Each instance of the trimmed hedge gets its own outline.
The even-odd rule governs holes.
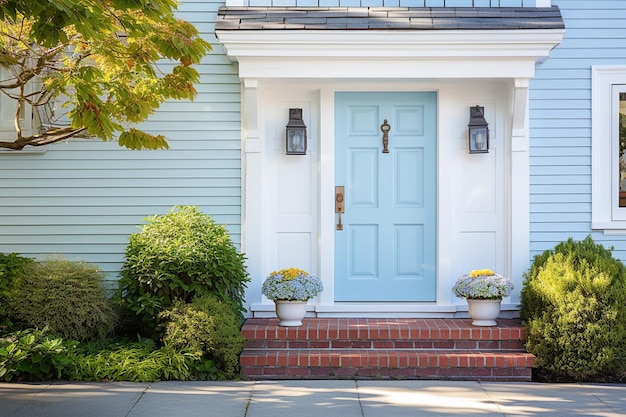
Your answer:
[[[527,350],[537,356],[537,368],[550,379],[564,379],[578,381],[592,380],[599,377],[620,375],[626,368],[626,266],[612,256],[612,251],[596,244],[589,235],[585,240],[577,242],[571,239],[535,257],[532,265],[526,274],[521,296],[521,315],[528,328]]]

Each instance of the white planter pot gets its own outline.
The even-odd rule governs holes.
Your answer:
[[[500,312],[501,299],[493,300],[471,299],[467,299],[469,312],[470,316],[473,320],[472,324],[476,326],[493,326],[497,325],[496,320]]]
[[[293,301],[275,300],[276,311],[277,317],[280,319],[279,326],[302,326],[302,320],[306,313],[306,309],[307,301]]]

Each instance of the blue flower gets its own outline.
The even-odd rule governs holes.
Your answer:
[[[501,275],[488,271],[492,274],[472,276],[477,274],[469,274],[461,276],[457,281],[452,290],[457,297],[469,299],[500,299],[509,295],[512,291],[514,286],[511,280]]]
[[[323,291],[323,286],[321,280],[317,277],[309,275],[306,271],[292,269],[284,269],[277,272],[273,272],[267,277],[262,286],[262,292],[268,299],[275,300],[305,301],[316,296],[319,292]]]

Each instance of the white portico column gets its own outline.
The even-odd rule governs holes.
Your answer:
[[[261,174],[263,170],[263,140],[259,123],[259,107],[258,80],[247,78],[242,80],[242,113],[241,117],[242,129],[242,204],[242,251],[248,255],[247,268],[251,277],[258,277],[262,275],[263,221],[263,206],[262,202],[263,178]],[[253,279],[248,286],[246,299],[249,304],[261,302],[261,282]]]
[[[510,220],[511,246],[510,250],[511,260],[511,277],[517,290],[522,288],[522,275],[529,268],[530,238],[530,216],[529,161],[528,100],[529,78],[515,78],[514,82],[513,95],[513,113],[511,135],[511,203]],[[518,295],[514,295],[510,302],[515,304],[520,301]],[[514,292],[519,295],[519,290]]]

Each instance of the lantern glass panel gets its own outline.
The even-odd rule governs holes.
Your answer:
[[[305,135],[305,129],[297,128],[288,128],[287,131],[287,151],[286,149],[287,154],[305,154],[306,150]]]
[[[470,149],[470,153],[484,153],[488,152],[489,145],[488,140],[488,127],[470,127],[469,131],[470,137],[469,142]]]

